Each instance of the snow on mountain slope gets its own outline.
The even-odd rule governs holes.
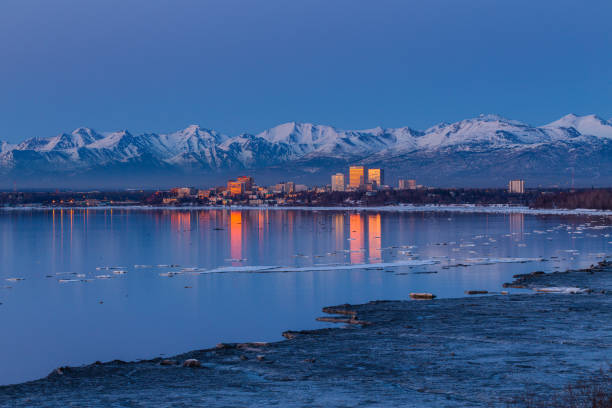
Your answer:
[[[175,155],[183,153],[188,153],[197,152],[203,149],[207,149],[213,146],[223,143],[228,137],[213,130],[204,129],[197,125],[192,125],[182,130],[168,134],[160,134],[158,138],[160,142],[171,154]]]
[[[451,147],[482,145],[488,147],[492,147],[550,142],[564,136],[563,134],[545,129],[532,127],[517,121],[506,119],[496,115],[481,115],[480,117],[449,124],[441,124],[429,129],[424,136],[417,139],[417,146],[423,149],[432,150]]]
[[[308,123],[289,122],[265,131],[256,136],[273,143],[283,143],[291,148],[290,158],[296,158],[304,156],[327,155],[336,157],[362,155],[388,147],[396,143],[396,137],[380,128],[364,130],[338,130],[331,126],[315,125]]]
[[[163,134],[150,133],[135,135],[127,131],[99,133],[87,128],[80,128],[70,133],[47,138],[33,138],[16,145],[0,142],[0,173],[13,172],[35,174],[42,172],[82,171],[90,169],[101,171],[114,166],[136,168],[172,168],[206,173],[215,171],[233,169],[254,169],[280,165],[304,166],[323,171],[321,164],[356,162],[393,163],[399,167],[408,161],[415,163],[425,160],[431,170],[442,159],[449,166],[461,166],[467,153],[478,153],[477,161],[465,163],[466,171],[482,171],[485,161],[487,166],[494,166],[500,154],[514,158],[526,166],[536,167],[541,159],[538,155],[551,155],[550,160],[562,164],[570,155],[575,161],[582,157],[600,157],[612,161],[600,153],[609,150],[612,137],[612,124],[593,115],[580,117],[568,115],[548,125],[537,127],[493,115],[483,115],[453,123],[442,123],[421,132],[408,127],[355,130],[341,130],[330,126],[291,122],[280,125],[255,135],[246,134],[230,137],[216,131],[193,125],[175,132]]]
[[[606,121],[595,115],[577,116],[573,114],[568,114],[562,118],[549,124],[544,126],[546,128],[573,128],[581,134],[586,135],[590,135],[607,138],[612,138],[612,121]]]

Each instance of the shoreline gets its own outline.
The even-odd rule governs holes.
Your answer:
[[[20,407],[47,401],[49,394],[58,407],[69,401],[78,401],[85,405],[100,403],[98,390],[123,401],[127,398],[147,399],[147,389],[154,394],[174,391],[168,398],[190,397],[189,386],[200,387],[202,397],[212,393],[203,406],[270,404],[270,389],[283,388],[283,397],[273,396],[272,401],[290,402],[291,388],[298,385],[322,392],[315,400],[299,401],[306,404],[325,405],[339,391],[335,381],[346,379],[351,390],[344,401],[367,404],[372,392],[381,392],[381,382],[390,381],[403,391],[391,392],[388,406],[405,406],[408,400],[418,406],[507,406],[510,388],[516,395],[523,387],[550,394],[581,375],[597,361],[604,362],[610,347],[604,340],[612,331],[605,317],[612,315],[612,278],[612,261],[604,260],[586,269],[516,275],[512,283],[529,287],[563,287],[570,284],[591,289],[577,294],[566,292],[476,296],[424,301],[405,300],[373,301],[363,304],[326,307],[321,311],[345,326],[310,330],[288,330],[282,333],[287,340],[265,343],[221,343],[213,348],[192,351],[171,357],[127,362],[117,360],[74,367],[60,367],[44,378],[24,383],[0,386],[0,406],[4,397],[20,399]],[[227,387],[227,382],[246,381],[250,386],[263,387],[264,392],[252,402],[240,387],[217,402],[214,398],[216,387]],[[152,405],[164,406],[169,400],[149,400]],[[499,401],[494,389],[500,387],[505,393]],[[85,392],[74,395],[75,388],[85,387]],[[406,361],[399,365],[397,352]],[[514,383],[504,385],[507,375]],[[549,365],[552,358],[559,367]],[[129,374],[129,385],[123,380]],[[396,377],[400,373],[409,380]],[[33,392],[38,400],[29,398]]]
[[[144,205],[124,206],[93,206],[89,207],[79,206],[33,206],[11,207],[0,207],[0,212],[38,211],[67,210],[89,210],[94,211],[115,210],[142,211],[140,212],[165,210],[170,211],[199,211],[206,210],[257,211],[267,210],[276,211],[330,211],[345,212],[349,211],[356,212],[434,212],[494,214],[554,215],[561,215],[596,216],[612,217],[612,210],[574,209],[538,209],[521,206],[513,206],[502,204],[487,205],[465,204],[455,205],[397,205],[364,207],[366,206],[327,206],[323,207],[309,206],[148,206]]]

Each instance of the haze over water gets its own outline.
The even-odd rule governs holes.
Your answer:
[[[517,273],[584,267],[598,260],[612,248],[610,221],[600,217],[542,216],[483,214],[270,210],[84,210],[0,211],[0,303],[0,385],[41,378],[57,366],[87,364],[99,360],[150,358],[214,346],[218,342],[281,340],[281,332],[288,329],[307,329],[327,326],[315,321],[324,306],[382,299],[407,299],[410,292],[431,292],[440,297],[458,297],[473,289],[497,291]]]

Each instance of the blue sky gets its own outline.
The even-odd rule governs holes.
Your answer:
[[[31,136],[49,136],[85,125],[98,130],[171,131],[195,123],[233,135],[244,131],[255,132],[291,120],[330,124],[342,128],[392,127],[407,125],[422,129],[442,121],[452,121],[491,112],[535,124],[544,124],[570,112],[580,114],[595,113],[607,119],[612,118],[612,1],[400,0],[359,1],[355,0],[265,1],[112,0],[98,1],[66,0],[3,0],[0,4],[0,140],[18,141]]]

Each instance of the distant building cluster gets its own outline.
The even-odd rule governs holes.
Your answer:
[[[331,175],[331,185],[310,188],[303,184],[298,184],[292,181],[286,181],[265,187],[257,185],[252,176],[241,176],[228,181],[226,185],[207,189],[197,189],[190,187],[180,187],[174,188],[168,192],[158,192],[158,198],[163,204],[170,205],[195,198],[213,205],[282,205],[299,204],[303,198],[299,193],[358,192],[363,192],[367,195],[374,195],[379,191],[386,191],[394,189],[385,183],[385,173],[383,168],[369,168],[365,166],[350,166],[347,174],[339,172]],[[417,179],[399,178],[396,190],[419,190],[428,188],[416,183]],[[508,192],[521,194],[525,193],[524,180],[510,180],[508,187]],[[346,202],[351,201],[347,197]]]
[[[349,166],[348,183],[346,183],[345,173],[337,173],[331,176],[331,191],[371,191],[392,189],[391,187],[385,184],[385,176],[384,169],[380,168],[367,168],[364,166]],[[423,186],[417,184],[415,179],[400,179],[398,185],[398,190],[415,190],[419,188],[423,188]]]
[[[373,191],[385,188],[384,181],[384,170],[379,168],[367,168],[364,166],[350,166],[349,170],[348,185],[346,183],[344,174],[338,173],[332,176],[332,180],[331,191],[356,191],[360,190],[365,191]]]

